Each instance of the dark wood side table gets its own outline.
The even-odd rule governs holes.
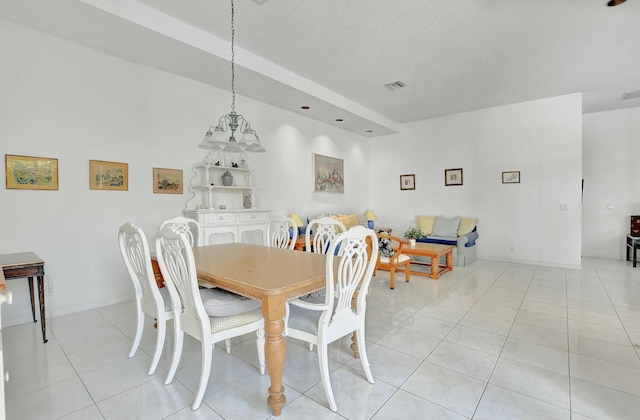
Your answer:
[[[36,321],[34,289],[33,278],[37,277],[40,313],[41,328],[44,343],[47,343],[46,332],[45,304],[44,287],[44,261],[34,253],[30,252],[23,252],[25,253],[0,254],[0,265],[6,280],[21,278],[28,278],[30,294],[32,314],[34,322]]]

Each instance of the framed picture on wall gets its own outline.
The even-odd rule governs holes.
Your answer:
[[[502,172],[502,183],[505,184],[509,184],[520,183],[520,171],[505,171],[507,172]]]
[[[343,159],[331,157],[313,153],[314,192],[327,192],[344,193],[344,163]]]
[[[6,183],[6,189],[52,190],[58,190],[58,159],[26,156],[10,155],[5,155]]]
[[[153,192],[160,194],[183,194],[183,171],[178,169],[157,168],[153,168]]]
[[[415,190],[415,174],[408,174],[404,175],[400,175],[400,189],[403,190]]]
[[[101,161],[95,160],[90,160],[90,189],[99,190],[113,190],[128,191],[128,164],[126,163]]]
[[[463,185],[463,168],[457,168],[455,169],[445,169],[445,186]]]

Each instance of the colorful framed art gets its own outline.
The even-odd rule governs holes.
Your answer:
[[[23,156],[5,154],[6,183],[6,189],[58,190],[58,159],[50,158]]]
[[[111,190],[128,191],[128,164],[126,163],[90,160],[90,189],[99,190]]]
[[[153,193],[164,194],[183,194],[183,171],[177,169],[157,168],[153,168]]]

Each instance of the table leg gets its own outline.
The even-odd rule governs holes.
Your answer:
[[[32,277],[28,277],[28,282],[30,294],[31,307],[33,319],[34,322],[36,322],[35,308],[35,304],[34,289],[33,277],[31,276]]]
[[[636,267],[637,261],[637,244],[636,240],[632,240],[633,256],[633,267]]]
[[[282,408],[286,402],[282,380],[286,354],[286,344],[282,334],[284,330],[284,324],[283,319],[286,314],[286,300],[284,296],[265,296],[263,299],[263,314],[265,321],[265,331],[266,335],[265,350],[265,355],[267,367],[270,377],[271,385],[268,390],[269,394],[267,401],[272,410],[274,415],[279,416]]]
[[[438,279],[439,277],[439,258],[436,256],[432,256],[431,267],[431,278],[434,279]]]
[[[42,330],[43,342],[47,344],[48,340],[46,337],[46,328],[45,305],[44,282],[44,276],[37,276],[38,287],[39,297],[40,314],[41,330]]]
[[[452,251],[449,251],[446,255],[446,266],[449,271],[452,271],[453,269],[453,262]]]

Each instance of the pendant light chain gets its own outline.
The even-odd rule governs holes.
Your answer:
[[[243,115],[236,113],[235,70],[235,11],[234,0],[231,0],[231,85],[232,97],[231,112],[220,117],[216,125],[211,125],[207,131],[204,138],[198,147],[205,149],[213,150],[207,157],[207,162],[212,163],[213,161],[212,152],[220,150],[227,153],[241,153],[245,152],[256,153],[266,152],[266,150],[260,143],[259,137],[256,132],[250,125]],[[236,130],[242,137],[239,143],[235,137]]]
[[[232,112],[235,113],[236,108],[235,104],[236,100],[235,89],[235,73],[234,60],[235,56],[234,45],[235,32],[234,23],[234,4],[233,0],[231,0],[231,73],[232,95]]]

